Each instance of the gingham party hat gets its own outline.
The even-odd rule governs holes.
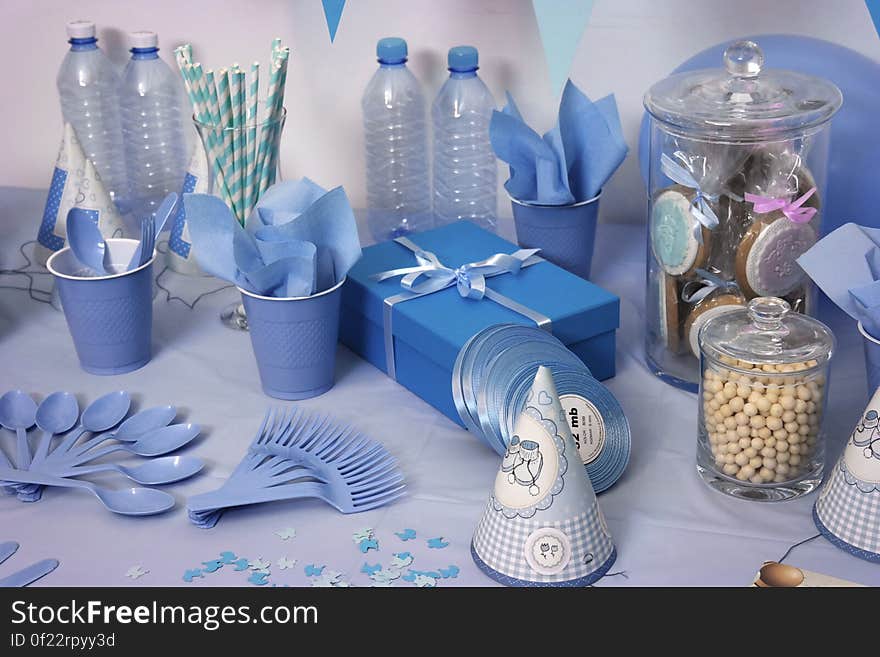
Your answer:
[[[166,261],[171,268],[179,273],[191,275],[204,275],[193,253],[192,241],[190,237],[186,219],[185,204],[180,201],[176,214],[170,223],[171,227],[168,238]],[[194,146],[193,154],[190,163],[183,180],[180,194],[181,198],[187,193],[207,193],[209,189],[209,167],[206,154],[203,145],[197,142]]]
[[[474,535],[471,550],[476,565],[493,579],[510,586],[586,586],[597,580],[606,573],[616,558],[615,548],[588,476],[583,467],[559,399],[550,369],[542,366],[538,371],[506,452],[486,509]]]
[[[66,242],[66,218],[72,208],[84,209],[94,219],[104,238],[124,236],[124,225],[123,220],[91,161],[86,156],[71,124],[66,122],[38,234],[36,253],[38,261],[44,265],[50,255],[64,247]]]
[[[840,458],[830,473],[814,506],[813,515],[817,528],[830,541],[838,547],[858,557],[875,562],[880,562],[880,388],[878,388],[852,433]]]

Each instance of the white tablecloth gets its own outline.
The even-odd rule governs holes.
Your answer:
[[[302,566],[313,563],[344,572],[355,586],[371,583],[359,570],[364,562],[388,564],[393,552],[408,550],[416,557],[412,568],[426,571],[455,564],[461,569],[457,579],[440,580],[440,585],[494,585],[473,565],[468,547],[499,465],[499,458],[468,433],[340,345],[335,388],[302,405],[330,413],[382,442],[398,459],[408,481],[409,495],[392,505],[358,515],[342,515],[322,503],[310,501],[269,504],[227,513],[213,530],[198,529],[186,520],[185,497],[217,488],[241,458],[268,406],[279,403],[262,394],[248,336],[222,327],[217,314],[237,297],[231,288],[210,294],[189,308],[197,293],[219,288],[213,279],[190,279],[166,272],[159,280],[177,299],[160,290],[154,303],[153,360],[142,370],[117,377],[96,377],[80,371],[62,313],[10,287],[27,287],[26,276],[0,274],[0,391],[18,387],[41,397],[57,389],[74,392],[83,404],[116,388],[130,391],[138,408],[173,402],[180,410],[180,417],[203,425],[203,437],[187,451],[208,461],[206,473],[168,488],[178,500],[177,508],[163,515],[138,519],[113,515],[86,492],[50,488],[35,505],[0,495],[0,539],[20,542],[19,553],[0,567],[0,577],[44,557],[58,557],[62,565],[38,584],[72,586],[106,585],[247,585],[246,573],[225,569],[184,584],[182,574],[227,550],[254,559],[297,559],[297,567],[283,571],[273,564],[271,583],[308,585]],[[750,503],[727,497],[707,488],[695,473],[696,398],[654,379],[644,364],[644,232],[642,228],[602,225],[593,268],[595,282],[621,296],[621,327],[618,333],[617,376],[606,383],[624,407],[632,428],[633,456],[623,479],[599,498],[619,553],[613,571],[626,573],[599,581],[598,586],[657,585],[746,585],[764,560],[778,560],[790,545],[817,533],[809,514],[816,495],[783,504]],[[833,368],[828,422],[829,459],[835,459],[866,401],[864,366],[856,329],[835,309],[823,308],[841,343]],[[45,191],[0,188],[0,270],[23,267],[19,246],[36,235]],[[880,585],[880,568],[844,553],[820,538],[796,549],[787,561],[800,567],[867,584]],[[353,531],[373,526],[380,550],[361,555],[352,540]],[[151,572],[137,580],[126,578],[126,571],[136,563]],[[419,538],[403,543],[392,532],[415,528]],[[450,543],[445,549],[428,549],[426,539],[441,536]],[[93,478],[111,487],[124,485],[116,474]],[[283,542],[274,531],[294,527],[296,537]],[[46,290],[48,276],[35,276],[35,286]],[[1,438],[8,452],[14,438],[5,430]],[[508,237],[514,232],[508,219],[500,231]]]

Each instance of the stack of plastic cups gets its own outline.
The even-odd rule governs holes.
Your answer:
[[[317,396],[329,390],[334,384],[335,358],[340,316],[341,290],[345,278],[330,289],[307,297],[291,297],[283,298],[260,296],[239,287],[248,320],[248,327],[263,389],[267,395],[284,400],[300,400]]]
[[[140,243],[136,240],[115,238],[106,240],[108,271],[119,272],[103,276],[89,276],[91,272],[78,261],[69,247],[59,250],[48,259],[47,267],[54,276],[61,303],[81,366],[87,372],[99,375],[116,375],[136,370],[148,363],[151,356],[152,295],[152,269],[155,253],[148,263],[127,272],[127,265]]]
[[[880,385],[880,340],[870,335],[859,321],[858,326],[859,331],[863,338],[863,342],[868,390],[868,397],[873,395]]]
[[[566,420],[575,438],[582,461],[597,492],[607,489],[620,478],[628,463],[631,443],[629,425],[621,407],[610,391],[593,377],[584,363],[551,334],[536,327],[512,324],[490,326],[471,337],[458,354],[452,377],[453,397],[460,416],[466,427],[499,454],[504,454],[513,434],[515,422],[526,402],[530,386],[540,366],[547,366],[552,372],[566,412]]]
[[[523,248],[540,248],[542,256],[551,262],[589,281],[594,246],[601,191],[595,198],[568,205],[555,206],[534,204],[511,198],[513,214],[519,246]]]

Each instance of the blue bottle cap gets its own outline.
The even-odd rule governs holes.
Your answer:
[[[406,41],[398,37],[389,37],[380,39],[377,44],[376,53],[378,59],[381,63],[388,64],[399,64],[407,61],[408,50]]]
[[[478,67],[478,52],[475,47],[465,45],[450,48],[448,52],[448,70],[456,72],[467,72],[476,70]]]

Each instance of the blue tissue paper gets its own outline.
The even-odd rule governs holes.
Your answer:
[[[451,378],[454,363],[460,349],[472,335],[491,325],[504,323],[535,324],[532,320],[486,297],[479,299],[462,297],[457,287],[453,285],[440,291],[395,304],[391,310],[396,380],[460,425],[452,395]],[[615,331],[619,324],[619,298],[609,292],[546,261],[521,268],[516,274],[506,273],[485,279],[485,287],[551,319],[553,334],[586,363],[596,378],[607,379],[615,374]],[[366,248],[360,261],[352,267],[342,291],[343,315],[339,340],[387,374],[384,326],[385,300],[402,292],[400,277],[377,282],[373,277],[383,271],[416,266],[413,251],[392,240]],[[486,259],[499,253],[510,254],[519,250],[515,245],[468,222],[459,222],[408,237],[417,246],[436,255],[443,264],[452,268]]]
[[[521,201],[542,205],[565,205],[589,200],[597,196],[603,187],[626,157],[628,148],[623,138],[616,102],[612,94],[594,103],[569,80],[564,89],[559,108],[557,125],[542,137],[525,123],[511,96],[507,95],[507,104],[501,112],[494,112],[490,124],[490,140],[497,156],[510,165],[510,177],[504,186],[512,197]]]
[[[338,187],[328,192],[305,177],[300,181],[283,182],[272,186],[263,195],[243,228],[222,200],[206,194],[185,194],[184,199],[192,242],[197,245],[196,257],[205,271],[258,295],[280,297],[301,297],[327,290],[343,279],[361,254],[355,218],[343,188]]]

